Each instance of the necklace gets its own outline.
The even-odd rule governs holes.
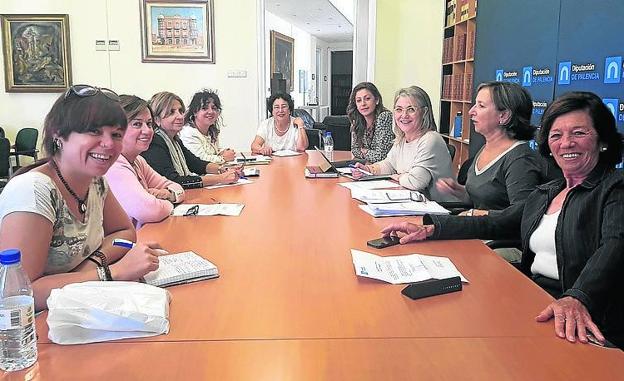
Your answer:
[[[78,203],[80,213],[84,215],[87,209],[86,205],[86,201],[88,196],[88,190],[84,200],[79,198],[77,194],[71,189],[67,182],[62,175],[54,159],[49,161],[55,170],[57,175],[65,187],[67,191],[71,194]]]
[[[281,130],[279,129],[277,123],[275,125],[275,129],[279,134],[283,134],[287,132],[290,127],[289,125],[285,128],[287,129]]]

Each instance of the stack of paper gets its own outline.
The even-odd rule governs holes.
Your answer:
[[[417,254],[383,257],[357,250],[351,248],[352,259],[355,269],[356,275],[384,281],[393,284],[412,283],[430,279],[445,279],[459,276],[462,282],[468,282],[452,263],[449,258],[443,257],[429,256]]]
[[[175,207],[172,213],[173,216],[187,216],[191,215],[206,216],[213,216],[217,215],[230,216],[239,216],[245,204],[234,204],[220,203],[218,204],[181,204]],[[198,209],[196,214],[193,209]]]
[[[421,193],[417,191],[413,191],[402,189],[389,189],[379,190],[373,189],[351,188],[351,194],[352,198],[371,204],[382,203],[391,203],[415,201],[422,202],[428,202],[427,198]]]
[[[375,181],[357,182],[344,182],[337,184],[344,187],[350,189],[373,189],[396,188],[401,186],[394,182],[387,180],[373,180]]]
[[[367,213],[375,217],[403,216],[407,216],[431,214],[437,214],[442,215],[451,213],[434,201],[420,202],[412,201],[410,202],[373,204],[359,205],[360,208]]]

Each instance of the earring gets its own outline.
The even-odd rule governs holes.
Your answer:
[[[59,138],[55,137],[54,139],[53,137],[53,154],[58,152],[62,150],[63,145],[61,140]]]
[[[606,147],[608,146],[601,146],[600,148],[600,152],[606,152],[608,148]]]
[[[551,156],[553,156],[552,152],[549,152],[549,156],[553,157]]]

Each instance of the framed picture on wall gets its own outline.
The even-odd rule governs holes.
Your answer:
[[[69,19],[67,14],[34,15],[30,14],[7,14],[1,16],[3,54],[4,52],[5,86],[6,92],[61,92],[71,86],[71,67],[69,33]]]
[[[214,44],[214,27],[213,0],[171,0],[167,1],[155,0],[142,0],[141,9],[142,41],[142,62],[148,62],[215,63]]]
[[[270,33],[270,56],[271,78],[274,78],[276,73],[281,74],[281,78],[286,80],[286,89],[289,91],[293,91],[294,71],[294,39],[290,37],[272,30]]]

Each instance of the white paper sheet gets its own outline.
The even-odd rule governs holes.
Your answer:
[[[352,198],[371,204],[378,203],[391,203],[413,201],[428,201],[426,197],[422,193],[405,189],[385,189],[383,190],[373,189],[351,188],[351,194]]]
[[[413,254],[397,256],[383,257],[355,249],[351,249],[351,253],[356,275],[384,281],[393,284],[413,283],[429,279],[444,279],[459,276],[463,282],[468,282],[449,259],[445,257],[428,256],[417,254]]]
[[[373,189],[396,188],[401,186],[398,183],[387,180],[370,180],[372,181],[348,182],[343,182],[337,184],[350,189],[356,188],[361,189],[369,189],[367,190]]]
[[[208,186],[204,187],[204,189],[215,189],[219,188],[235,186],[248,184],[253,183],[253,181],[248,179],[244,179],[240,178],[236,183],[230,184],[223,184]]]
[[[275,151],[271,154],[274,156],[280,157],[297,156],[302,154],[302,153],[290,150],[277,150],[279,151]]]
[[[173,216],[184,216],[189,210],[191,208],[197,205],[199,205],[198,216],[212,216],[216,215],[233,216],[239,216],[241,212],[244,207],[244,204],[232,204],[222,203],[224,204],[181,204],[175,207],[172,213]]]

